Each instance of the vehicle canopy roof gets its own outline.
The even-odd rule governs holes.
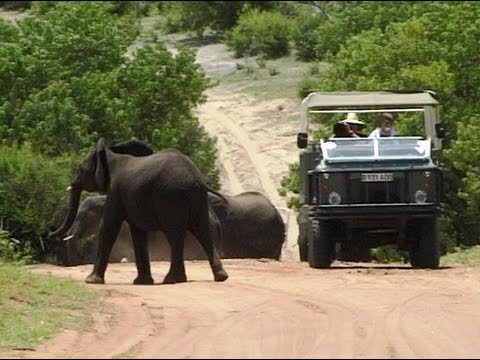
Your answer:
[[[308,117],[309,113],[319,112],[324,113],[340,113],[355,112],[359,113],[380,112],[403,112],[407,111],[416,112],[423,112],[424,116],[424,125],[427,137],[431,138],[435,149],[441,149],[441,141],[435,135],[435,124],[440,122],[438,114],[438,102],[434,97],[435,93],[428,90],[399,92],[387,91],[350,91],[328,92],[313,92],[303,99],[301,107],[301,121],[299,134],[303,134],[308,138]]]
[[[383,106],[394,107],[417,106],[423,107],[426,106],[434,106],[438,105],[438,101],[432,96],[432,92],[428,91],[417,92],[401,93],[382,91],[374,91],[370,92],[364,91],[353,91],[349,92],[319,92],[311,93],[303,100],[302,104],[306,104],[309,109],[314,108],[322,109],[344,107],[348,108],[357,107],[372,107]]]

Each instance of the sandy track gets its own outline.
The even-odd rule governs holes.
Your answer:
[[[8,355],[36,358],[319,358],[476,358],[480,352],[480,271],[469,268],[448,268],[435,271],[411,269],[407,266],[335,263],[334,269],[316,270],[296,261],[264,261],[245,259],[224,261],[231,278],[224,283],[215,283],[206,261],[187,262],[186,267],[190,282],[173,285],[137,286],[130,285],[135,273],[134,264],[109,264],[105,286],[88,285],[104,295],[108,311],[95,315],[96,327],[84,332],[69,330],[42,346],[34,352],[12,353]],[[82,281],[91,269],[91,265],[69,268],[41,265],[31,268],[35,272],[73,278]],[[158,284],[168,269],[168,262],[154,262],[152,266],[153,276]]]
[[[292,257],[292,251],[296,252],[296,241],[298,234],[298,230],[295,213],[287,208],[286,199],[280,196],[278,192],[283,177],[288,174],[288,166],[298,160],[298,150],[296,146],[296,137],[299,121],[299,102],[286,99],[277,99],[269,101],[256,100],[247,95],[229,91],[224,87],[218,86],[207,90],[208,101],[196,109],[196,113],[201,123],[210,135],[217,137],[217,145],[219,153],[219,158],[217,164],[220,170],[221,191],[227,194],[234,195],[244,191],[257,191],[266,195],[279,210],[282,215],[288,231],[287,241],[284,248],[283,256]],[[295,253],[294,257],[299,258]]]

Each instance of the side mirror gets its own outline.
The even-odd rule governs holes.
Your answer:
[[[303,149],[307,147],[308,141],[308,134],[304,133],[298,133],[297,136],[297,147]]]
[[[436,125],[435,123],[435,128],[436,136],[441,139],[443,139],[446,135],[446,129],[443,123],[437,123]]]

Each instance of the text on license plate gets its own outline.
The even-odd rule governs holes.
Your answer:
[[[362,173],[361,176],[361,181],[364,182],[390,182],[394,180],[394,178],[393,173]]]

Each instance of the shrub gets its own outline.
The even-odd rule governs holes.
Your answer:
[[[409,257],[408,252],[398,249],[398,245],[386,245],[380,246],[372,249],[372,258],[376,261],[382,263],[397,262],[401,262],[405,263],[409,261]]]
[[[290,50],[289,40],[290,24],[290,20],[278,12],[272,11],[259,11],[254,9],[241,15],[236,26],[231,31],[227,33],[226,43],[229,48],[234,51],[234,56],[238,58],[244,56],[251,56],[262,55],[268,58],[277,58],[289,54]]]
[[[295,45],[297,59],[304,61],[312,61],[317,58],[316,47],[317,38],[316,29],[325,21],[317,14],[309,12],[307,13],[302,13],[298,15],[293,23],[292,38]]]
[[[7,231],[0,228],[0,261],[11,262],[17,262],[25,264],[33,263],[33,253],[29,243],[21,244],[21,242],[16,239],[10,237]]]
[[[20,148],[0,146],[0,217],[5,228],[13,239],[17,239],[19,243],[15,245],[22,249],[26,249],[31,245],[32,253],[37,260],[56,253],[58,245],[46,239],[46,235],[54,224],[58,224],[63,220],[68,202],[66,189],[70,182],[72,165],[79,161],[72,156],[66,156],[51,160],[41,155],[35,155],[28,144]]]
[[[318,79],[310,76],[304,76],[297,84],[297,92],[298,96],[302,99],[306,97],[309,93],[314,92],[318,90],[320,86],[319,85]]]

